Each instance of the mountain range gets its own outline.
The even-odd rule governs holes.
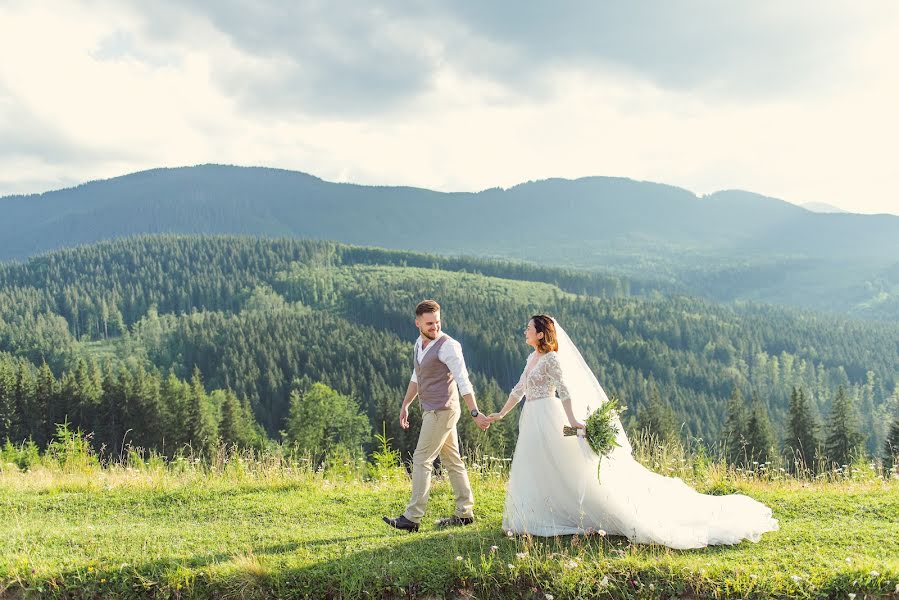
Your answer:
[[[41,194],[0,198],[0,260],[20,259],[58,248],[144,233],[225,233],[329,239],[346,243],[442,253],[514,259],[607,272],[656,282],[665,289],[704,296],[720,301],[753,300],[886,319],[899,319],[899,216],[814,212],[784,201],[744,191],[730,190],[703,196],[673,186],[612,177],[531,181],[506,189],[448,193],[409,187],[371,186],[328,182],[309,174],[268,168],[203,165],[192,167],[155,169]]]

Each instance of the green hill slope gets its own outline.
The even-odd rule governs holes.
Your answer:
[[[628,284],[620,279],[511,263],[458,259],[306,241],[166,236],[121,240],[61,251],[0,268],[0,352],[6,352],[0,371],[0,426],[21,440],[33,425],[52,432],[52,425],[16,421],[20,390],[40,387],[36,365],[29,376],[20,359],[39,365],[44,359],[57,377],[74,372],[69,385],[76,400],[63,409],[75,425],[88,427],[109,410],[117,426],[96,440],[117,449],[124,431],[161,409],[151,389],[181,389],[165,383],[167,373],[187,382],[197,367],[208,389],[232,390],[270,437],[283,428],[291,393],[316,380],[354,397],[377,431],[383,421],[401,449],[410,449],[417,432],[398,430],[395,412],[409,376],[411,343],[416,335],[410,315],[417,299],[436,296],[444,306],[445,329],[462,342],[483,408],[499,406],[519,374],[528,350],[520,333],[531,313],[546,311],[560,318],[607,390],[622,397],[635,416],[655,391],[672,407],[684,434],[717,441],[725,416],[727,399],[735,388],[765,403],[778,430],[784,426],[791,388],[801,385],[811,396],[815,413],[825,415],[839,386],[845,386],[859,409],[870,452],[878,453],[896,409],[899,366],[899,325],[847,319],[753,304],[728,307],[688,297],[627,296]],[[514,425],[482,439],[466,421],[462,438],[500,450],[514,441]],[[211,411],[221,411],[222,396],[213,395]],[[178,422],[173,413],[159,422]],[[124,389],[118,397],[108,389]]]

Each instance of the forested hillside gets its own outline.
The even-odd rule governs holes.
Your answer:
[[[94,444],[116,452],[128,442],[171,452],[185,443],[208,449],[218,437],[239,444],[262,445],[270,438],[301,443],[317,413],[310,405],[332,407],[317,426],[326,440],[342,435],[333,425],[344,423],[366,442],[386,424],[387,433],[403,451],[412,449],[418,430],[400,431],[396,422],[398,406],[409,377],[414,304],[427,296],[442,303],[445,330],[462,342],[482,409],[498,407],[519,375],[528,351],[521,333],[530,315],[541,310],[559,317],[608,391],[623,398],[632,424],[652,406],[671,407],[683,437],[694,436],[712,444],[722,438],[730,399],[736,388],[749,406],[764,406],[779,436],[786,429],[792,388],[801,386],[819,423],[828,413],[841,385],[852,402],[870,453],[879,454],[899,405],[899,325],[839,318],[748,303],[727,307],[692,298],[651,293],[627,279],[506,262],[461,259],[309,241],[239,237],[155,236],[113,241],[51,253],[0,268],[0,440],[46,442],[61,421],[94,432]],[[463,440],[492,453],[507,453],[515,439],[515,419],[508,419],[482,435],[463,419]],[[365,415],[366,431],[359,433],[355,414]]]
[[[355,185],[329,182],[308,174],[275,169],[203,165],[194,167],[151,170],[41,194],[0,198],[0,260],[29,257],[41,252],[135,234],[246,234],[321,239],[407,250],[500,257],[597,270],[655,281],[656,285],[720,301],[742,299],[804,307],[874,318],[899,319],[899,215],[817,214],[781,200],[732,189],[702,197],[673,186],[613,177],[591,177],[574,180],[551,179],[473,193],[448,193],[405,187]],[[454,223],[436,233],[433,223]]]

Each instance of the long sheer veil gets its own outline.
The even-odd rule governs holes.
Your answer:
[[[600,528],[610,534],[627,536],[634,543],[657,543],[673,548],[697,548],[712,544],[734,544],[744,539],[757,541],[763,533],[779,528],[770,508],[744,495],[713,496],[700,494],[679,479],[652,472],[634,459],[631,447],[618,419],[618,445],[606,456],[597,456],[584,437],[564,437],[562,429],[568,420],[561,402],[546,398],[530,398],[521,413],[518,439],[508,481],[503,527],[510,531],[546,536],[574,534]],[[582,422],[609,398],[562,326],[554,319],[558,345],[556,355],[561,371],[561,383],[556,389],[564,396],[567,389],[575,419]]]
[[[558,347],[557,354],[564,382],[569,391],[574,415],[582,422],[603,403],[608,401],[608,397],[578,350],[556,317],[552,317],[555,325]],[[625,452],[629,455],[633,452],[630,443],[618,417],[614,420],[618,430],[616,440],[620,447],[616,452]]]

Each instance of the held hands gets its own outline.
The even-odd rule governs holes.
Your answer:
[[[486,431],[494,421],[503,417],[499,412],[488,416],[480,412],[477,417],[474,418],[475,422],[480,429]],[[408,406],[402,406],[399,415],[399,421],[402,429],[408,429],[410,425],[408,417]]]
[[[481,430],[485,431],[489,428],[493,421],[492,416],[488,416],[483,414],[484,413],[480,413],[474,419],[477,425]]]
[[[496,412],[491,414],[488,417],[493,423],[502,419],[504,415],[500,412]]]

